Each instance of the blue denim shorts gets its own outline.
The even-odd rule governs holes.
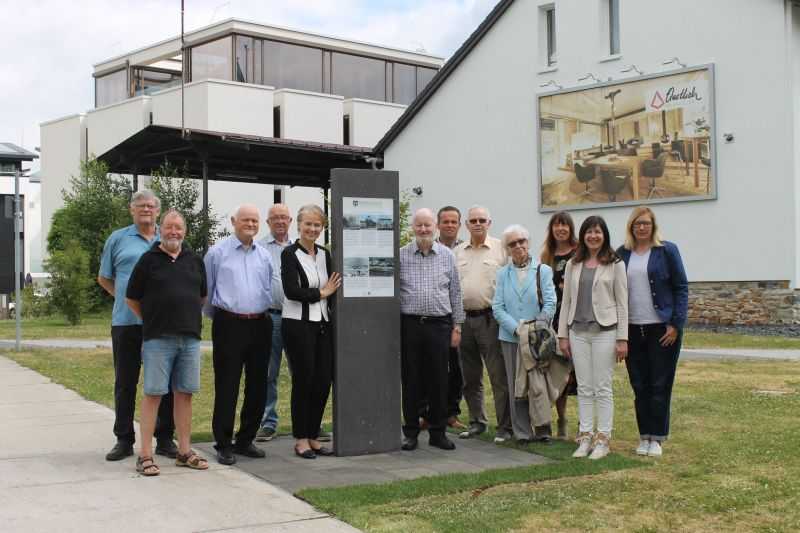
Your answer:
[[[144,341],[142,349],[143,372],[144,376],[143,390],[145,395],[162,396],[168,393],[171,387],[172,391],[192,394],[199,391],[200,381],[200,340],[193,337],[181,336],[167,336]]]

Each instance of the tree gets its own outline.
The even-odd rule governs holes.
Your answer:
[[[187,229],[185,241],[194,250],[203,250],[206,243],[210,246],[218,239],[227,235],[227,229],[218,229],[221,221],[214,213],[209,203],[208,214],[204,213],[202,207],[198,207],[198,200],[200,196],[200,190],[196,180],[190,179],[187,168],[175,167],[165,162],[154,174],[150,184],[152,190],[161,201],[163,214],[168,209],[175,209],[182,214],[186,222]]]
[[[65,316],[66,320],[72,325],[79,324],[82,316],[90,307],[90,290],[92,286],[96,286],[90,273],[90,258],[88,253],[84,250],[76,239],[69,239],[64,242],[64,249],[52,251],[50,257],[46,262],[45,267],[52,277],[49,284],[50,290],[49,297],[51,305]]]
[[[410,221],[411,216],[410,193],[406,190],[400,191],[399,212],[399,218],[400,246],[404,246],[410,242],[413,238],[413,232],[411,228]]]
[[[88,255],[88,274],[90,282],[88,286],[90,307],[95,308],[109,301],[107,294],[93,281],[98,272],[104,242],[113,231],[131,223],[129,205],[132,189],[129,179],[121,176],[108,174],[108,165],[93,158],[82,163],[80,176],[70,178],[70,190],[62,191],[64,206],[55,212],[51,222],[51,228],[47,238],[47,249],[50,256],[60,251],[67,251],[70,246],[77,246]]]

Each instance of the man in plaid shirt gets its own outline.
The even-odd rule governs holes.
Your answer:
[[[416,239],[400,250],[400,301],[402,317],[401,332],[401,349],[404,432],[402,450],[413,450],[417,448],[420,429],[418,414],[420,400],[423,396],[428,398],[430,407],[429,445],[452,451],[456,445],[445,436],[448,364],[449,348],[459,346],[464,313],[459,277],[453,253],[446,247],[434,241],[435,215],[430,209],[423,208],[415,212],[411,223]]]

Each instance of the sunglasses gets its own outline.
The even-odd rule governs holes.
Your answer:
[[[509,242],[506,246],[510,249],[516,248],[518,246],[522,246],[526,244],[527,243],[527,239],[523,238]]]
[[[484,224],[488,222],[488,218],[474,218],[468,220],[469,223],[474,225],[475,224]]]

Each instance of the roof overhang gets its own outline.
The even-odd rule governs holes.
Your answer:
[[[185,135],[180,134],[182,129],[164,126],[148,126],[97,158],[109,165],[109,172],[123,174],[151,175],[165,162],[181,167],[186,167],[190,176],[202,179],[205,163],[208,180],[328,188],[330,179],[330,173],[333,168],[371,169],[371,148],[318,143],[197,130],[187,130]]]

